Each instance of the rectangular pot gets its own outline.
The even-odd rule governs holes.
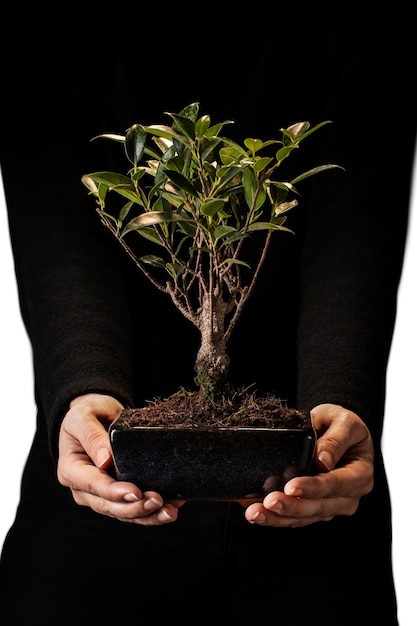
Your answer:
[[[226,500],[263,499],[268,492],[283,489],[285,484],[293,476],[309,474],[316,438],[313,427],[293,428],[178,428],[126,426],[115,421],[109,431],[117,479],[136,483],[142,491],[152,490],[161,494],[165,500]]]

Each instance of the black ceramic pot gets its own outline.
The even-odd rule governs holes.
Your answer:
[[[136,483],[142,491],[152,490],[161,494],[165,500],[226,500],[261,499],[271,491],[283,490],[285,483],[294,476],[309,474],[316,438],[313,426],[290,428],[175,428],[147,427],[126,425],[120,418],[111,426],[109,431],[117,478]]]

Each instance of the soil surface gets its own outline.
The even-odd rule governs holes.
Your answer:
[[[278,398],[272,395],[258,398],[255,394],[244,391],[238,391],[231,393],[220,401],[214,402],[206,400],[201,392],[182,389],[167,398],[150,400],[147,405],[141,408],[127,409],[122,412],[119,422],[129,426],[166,426],[174,428],[183,427],[240,427],[263,428],[296,428],[311,427],[311,421],[310,416],[300,411],[288,407]]]

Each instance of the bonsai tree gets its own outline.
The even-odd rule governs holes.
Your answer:
[[[124,135],[106,134],[98,136],[122,143],[131,167],[126,174],[104,171],[83,175],[82,181],[96,200],[96,207],[103,223],[114,235],[147,278],[160,290],[168,295],[176,307],[200,331],[201,343],[195,361],[196,382],[205,399],[215,401],[223,396],[228,388],[229,357],[227,351],[228,342],[244,307],[251,295],[266,257],[272,236],[279,232],[292,233],[285,224],[288,212],[298,204],[297,184],[308,177],[339,166],[330,164],[317,166],[288,181],[277,178],[280,166],[306,139],[330,121],[325,121],[313,127],[306,120],[280,130],[281,138],[266,140],[247,138],[241,144],[223,135],[223,130],[231,121],[212,123],[209,115],[200,115],[200,103],[194,102],[177,113],[168,113],[171,125],[132,125]],[[156,253],[138,255],[129,241],[132,233],[153,243]],[[248,248],[253,238],[260,238],[257,259],[249,261]],[[116,195],[124,199],[118,214],[106,207]]]

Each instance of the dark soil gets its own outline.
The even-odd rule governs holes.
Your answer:
[[[174,428],[183,427],[191,428],[202,427],[296,428],[311,427],[311,421],[308,415],[300,411],[288,407],[278,398],[271,396],[257,398],[255,394],[244,391],[238,391],[231,393],[217,402],[209,401],[198,391],[189,391],[181,388],[179,391],[167,398],[151,400],[143,408],[128,409],[123,412],[119,421],[127,426],[165,426]]]

